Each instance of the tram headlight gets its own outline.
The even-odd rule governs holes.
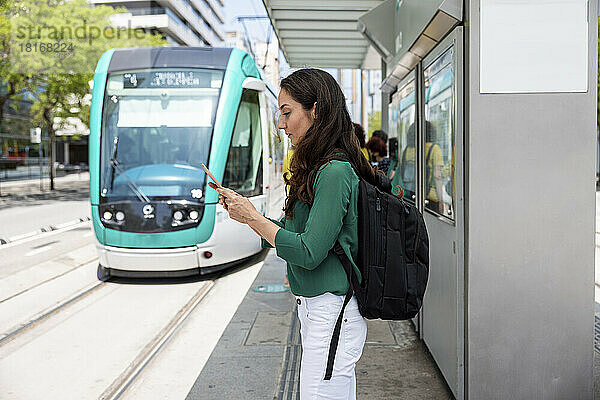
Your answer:
[[[183,215],[184,216],[182,211],[175,211],[173,215],[173,218],[177,221],[181,221],[183,219]]]
[[[106,220],[108,220],[112,219],[112,213],[109,211],[105,211],[103,214],[103,218]]]
[[[124,220],[125,219],[125,215],[122,211],[118,211],[115,215],[117,221],[120,222]]]
[[[189,218],[193,220],[197,220],[199,216],[199,215],[198,211],[194,210],[191,210],[189,214]]]

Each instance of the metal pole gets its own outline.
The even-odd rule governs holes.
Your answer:
[[[43,191],[43,183],[42,179],[43,175],[42,164],[42,145],[43,141],[41,139],[40,141],[38,153],[39,164],[40,172],[40,191]]]
[[[357,105],[357,101],[356,74],[356,69],[352,69],[352,84],[351,88],[352,92],[352,117],[353,121],[358,122],[356,121],[361,121],[360,117],[358,114]]]
[[[362,125],[368,133],[369,126],[368,128],[368,116],[366,100],[367,82],[366,75],[366,71],[361,69],[360,71],[361,83],[361,115]]]
[[[381,91],[381,129],[388,133],[388,115],[389,95],[383,91]],[[387,65],[385,61],[381,58],[381,79],[384,80],[387,76]]]

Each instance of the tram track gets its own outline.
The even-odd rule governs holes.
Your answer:
[[[165,348],[169,341],[178,331],[190,315],[212,290],[221,274],[205,282],[168,321],[137,354],[125,369],[107,387],[98,398],[104,400],[114,400],[122,398],[156,356]],[[86,286],[68,298],[34,316],[27,322],[14,327],[0,338],[0,348],[19,338],[45,321],[67,310],[91,295],[96,293],[103,288],[110,287],[110,282],[98,282]]]
[[[202,277],[185,279],[118,279],[102,282],[92,279],[93,262],[81,270],[67,279],[54,280],[52,285],[32,290],[12,301],[4,303],[0,320],[4,328],[0,334],[0,366],[9,398],[66,398],[124,399],[132,397],[152,398],[152,393],[146,390],[146,380],[155,381],[183,359],[191,366],[196,359],[204,359],[212,350],[211,343],[218,341],[220,325],[207,321],[207,309],[204,304],[229,312],[228,291],[241,286],[243,293],[254,278],[255,268],[248,272],[240,265],[242,277],[238,277],[237,268]],[[188,350],[187,345],[192,337],[206,326],[208,342],[198,349]],[[178,375],[180,382],[187,382],[195,377],[184,367]],[[41,377],[34,386],[27,384],[31,376]],[[69,376],[76,376],[77,384]]]
[[[154,358],[165,346],[182,325],[191,313],[202,301],[215,285],[215,280],[209,280],[203,285],[164,327],[153,338],[138,354],[125,370],[115,379],[99,397],[99,400],[116,400],[121,398],[133,384],[144,370]]]
[[[54,280],[85,266],[87,264],[98,258],[95,254],[91,259],[84,261],[73,267],[57,274],[47,279],[38,282],[28,287],[5,298],[0,299],[0,304],[1,304],[14,298],[24,294],[34,289]]]
[[[94,283],[83,288],[70,297],[32,317],[31,319],[24,323],[9,329],[7,334],[0,338],[0,347],[5,345],[36,325],[52,316],[57,314],[65,309],[69,306],[71,306],[88,296],[102,287],[105,286],[106,282],[94,282]]]

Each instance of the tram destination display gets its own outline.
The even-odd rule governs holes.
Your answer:
[[[212,75],[210,72],[185,70],[179,71],[164,71],[156,70],[154,71],[149,71],[131,72],[123,73],[123,87],[128,89],[135,88],[202,88],[211,87],[211,79]]]

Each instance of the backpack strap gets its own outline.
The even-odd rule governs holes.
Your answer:
[[[353,294],[358,295],[358,292],[354,293],[353,287],[358,287],[359,283],[356,274],[353,269],[351,262],[338,241],[336,241],[333,250],[340,260],[343,266],[349,281],[349,287],[347,292],[340,312],[337,319],[330,343],[326,370],[324,380],[330,380],[332,375],[335,357],[339,341],[339,337],[341,332],[341,327],[345,308],[351,299]]]

